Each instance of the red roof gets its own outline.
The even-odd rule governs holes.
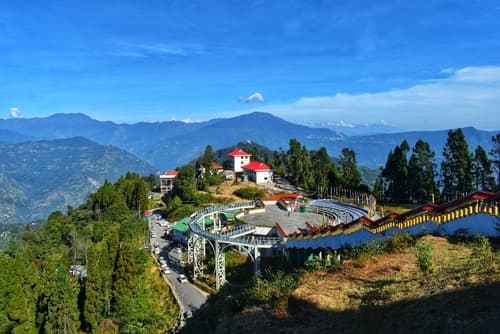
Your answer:
[[[223,166],[216,162],[212,162],[211,165],[211,169],[218,170],[223,170]]]
[[[242,168],[246,170],[257,171],[267,171],[271,170],[271,167],[261,162],[257,161],[253,161],[248,164],[241,167]]]
[[[289,193],[285,194],[279,194],[265,198],[264,197],[263,201],[277,201],[285,199],[295,199],[299,197],[301,197],[301,195],[296,193]]]
[[[173,177],[177,176],[178,172],[179,171],[173,170],[169,171],[168,171],[163,174],[169,176],[175,176]]]
[[[250,156],[252,155],[246,152],[241,149],[237,148],[234,149],[234,150],[228,153],[228,156],[236,157],[241,156]]]

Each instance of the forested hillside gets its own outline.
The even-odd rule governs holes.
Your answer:
[[[178,309],[173,297],[156,269],[148,247],[147,224],[142,218],[141,212],[146,208],[148,185],[136,174],[128,174],[113,184],[107,182],[88,198],[85,204],[76,209],[70,208],[67,213],[53,212],[39,232],[25,231],[23,239],[0,253],[0,333],[77,333],[79,329],[85,332],[118,333],[165,333],[175,326]],[[73,265],[80,265],[78,272],[69,272]]]
[[[46,141],[38,141],[7,145],[0,145],[0,224],[26,222],[39,219],[44,219],[54,210],[65,210],[67,206],[77,206],[84,202],[88,195],[94,192],[108,179],[113,182],[130,170],[145,175],[154,172],[154,168],[126,151],[110,146],[100,145],[84,138],[72,138]]]

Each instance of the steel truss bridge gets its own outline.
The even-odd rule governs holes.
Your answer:
[[[247,224],[237,226],[236,228],[226,231],[222,229],[221,219],[220,215],[225,212],[238,211],[245,209],[255,208],[256,202],[247,202],[243,203],[235,203],[227,205],[212,206],[196,213],[191,217],[189,225],[191,232],[188,241],[188,263],[193,265],[193,276],[194,278],[203,276],[203,259],[205,256],[207,242],[212,249],[215,255],[216,290],[220,289],[226,282],[225,267],[225,260],[224,251],[231,247],[237,247],[240,251],[244,251],[251,257],[254,262],[254,271],[258,272],[260,265],[260,253],[259,249],[266,248],[281,247],[282,239],[274,237],[258,236],[251,235],[257,231],[256,226]],[[206,218],[213,219],[214,223],[213,229],[209,231],[205,227],[205,222]]]

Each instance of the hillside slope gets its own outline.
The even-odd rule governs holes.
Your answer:
[[[110,146],[103,146],[83,138],[72,138],[47,141],[38,141],[7,145],[0,145],[0,194],[0,224],[22,222],[27,222],[39,219],[45,219],[49,213],[55,210],[65,210],[68,205],[75,206],[80,204],[106,180],[114,181],[130,170],[142,174],[148,174],[154,172],[154,168],[126,151]]]
[[[234,312],[237,304],[228,300],[216,304],[218,319],[214,332],[219,333],[496,333],[500,325],[498,314],[498,301],[500,297],[500,254],[480,242],[466,244],[434,236],[425,236],[419,241],[431,246],[432,272],[424,272],[417,266],[416,247],[411,247],[398,252],[373,255],[365,254],[357,259],[345,263],[335,271],[311,271],[301,274],[297,287],[292,293],[287,305],[255,304]],[[196,328],[196,323],[192,322],[190,329]]]

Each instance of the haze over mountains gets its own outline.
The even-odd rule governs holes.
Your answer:
[[[267,113],[255,112],[235,117],[215,119],[203,122],[189,123],[174,121],[147,123],[119,124],[108,121],[97,121],[83,114],[57,114],[46,118],[16,119],[0,120],[0,143],[17,143],[29,140],[69,138],[79,136],[87,138],[97,143],[114,145],[127,151],[148,162],[160,170],[173,169],[202,154],[208,143],[215,149],[226,147],[245,140],[250,140],[272,149],[288,149],[289,139],[295,138],[309,149],[316,149],[322,146],[326,147],[330,155],[335,157],[339,155],[343,147],[351,147],[357,152],[358,164],[376,169],[386,163],[387,153],[406,138],[412,146],[419,139],[429,142],[439,160],[449,131],[444,123],[442,131],[404,132],[392,133],[394,129],[383,127],[366,127],[366,135],[349,136],[342,132],[328,128],[317,128],[291,123]],[[463,129],[471,151],[479,144],[488,151],[491,147],[491,137],[498,131],[484,131],[472,128]],[[377,130],[390,130],[391,133],[372,134]],[[361,131],[362,127],[357,127],[357,131]]]

